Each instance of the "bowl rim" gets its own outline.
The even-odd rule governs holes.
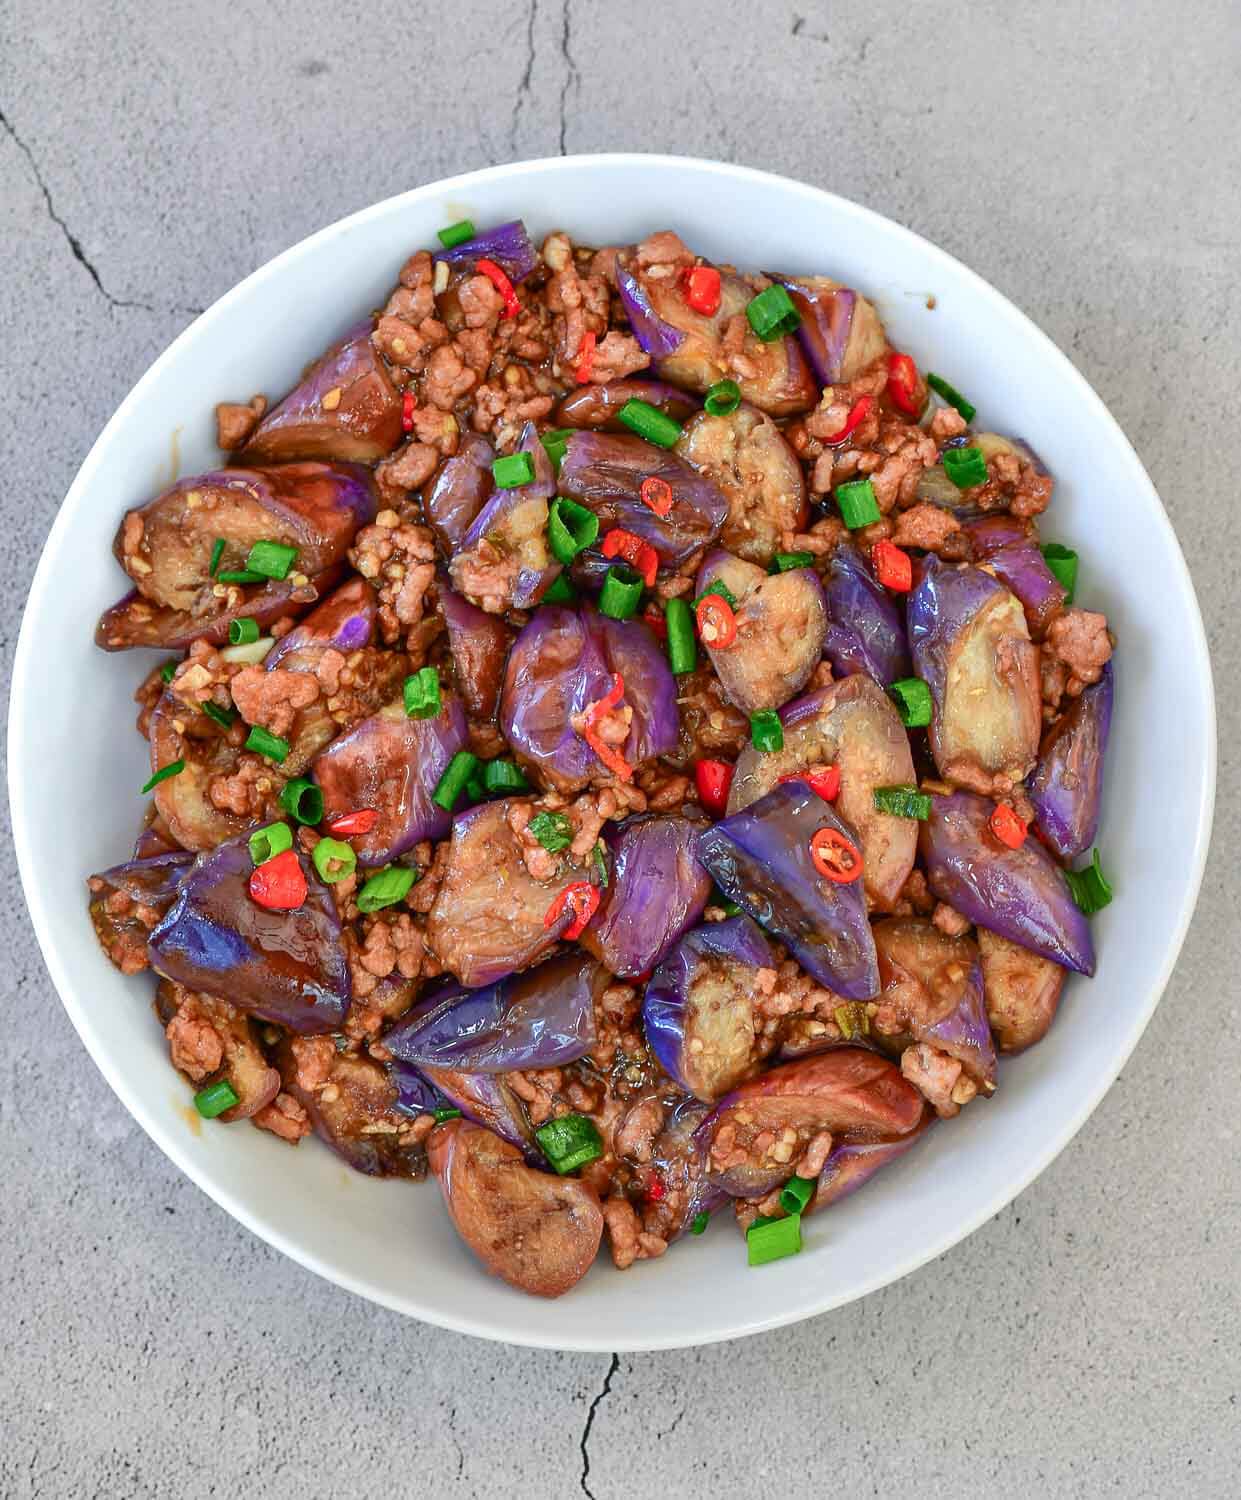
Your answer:
[[[784,175],[712,159],[659,153],[609,152],[537,158],[491,166],[433,181],[391,196],[332,223],[293,244],[242,279],[189,324],[148,367],[106,423],[69,486],[44,543],[23,610],[9,695],[8,782],[13,836],[23,891],[46,967],[80,1040],[127,1111],[176,1167],[244,1227],[310,1271],[379,1305],[451,1331],[521,1346],[588,1352],[624,1352],[705,1345],[786,1326],[844,1305],[903,1278],[956,1245],[1010,1203],[1045,1170],[1083,1126],[1117,1078],[1147,1026],[1171,976],[1194,913],[1208,855],[1216,789],[1218,730],[1214,687],[1205,629],[1188,565],[1160,497],[1130,441],[1101,398],[1064,352],[1011,300],[953,256],[897,221],[830,191]],[[194,340],[203,326],[315,248],[399,207],[485,185],[515,173],[535,177],[584,168],[704,172],[830,203],[834,211],[906,242],[928,265],[951,267],[983,301],[1017,319],[1026,335],[1052,355],[1067,386],[1096,423],[1104,424],[1118,441],[1134,487],[1147,491],[1189,605],[1190,668],[1205,686],[1206,735],[1190,877],[1184,887],[1175,932],[1114,1063],[1058,1122],[1028,1167],[976,1211],[931,1242],[916,1245],[896,1271],[862,1278],[848,1289],[812,1289],[786,1313],[749,1320],[743,1308],[730,1309],[718,1327],[694,1339],[646,1337],[633,1342],[511,1332],[423,1301],[414,1289],[399,1299],[363,1276],[324,1263],[220,1185],[149,1112],[128,1077],[92,1039],[86,1006],[54,940],[54,916],[32,873],[36,797],[25,776],[18,740],[16,708],[30,700],[37,665],[32,620],[54,583],[52,561],[111,444],[111,434],[158,383],[175,352]]]

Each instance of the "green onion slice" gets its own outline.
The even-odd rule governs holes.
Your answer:
[[[219,573],[217,577],[219,582],[229,584],[253,584],[267,581],[267,576],[247,568],[240,570],[230,570]]]
[[[392,905],[404,899],[419,877],[419,872],[408,866],[389,866],[368,879],[356,895],[356,903],[360,912],[369,913]]]
[[[566,497],[558,497],[550,504],[548,522],[548,541],[553,554],[561,564],[570,564],[578,554],[597,540],[600,528],[599,519],[591,510]]]
[[[293,842],[291,830],[286,823],[278,822],[266,826],[251,833],[248,841],[250,854],[254,864],[258,866],[291,848]]]
[[[800,1215],[814,1195],[817,1185],[817,1180],[794,1176],[785,1185],[780,1194],[781,1205],[789,1215]]]
[[[1079,564],[1079,558],[1077,552],[1060,544],[1051,543],[1043,546],[1041,551],[1049,569],[1066,591],[1065,605],[1073,604]]]
[[[313,782],[303,777],[289,781],[282,789],[279,796],[280,805],[300,824],[311,826],[319,823],[324,815],[324,799],[321,789]]]
[[[898,708],[902,724],[907,728],[924,727],[930,724],[932,715],[932,698],[929,686],[922,678],[908,678],[895,681],[888,687],[887,692]]]
[[[254,643],[259,639],[260,629],[257,621],[248,617],[240,617],[232,620],[229,625],[229,642],[234,646]]]
[[[746,1233],[749,1266],[758,1266],[799,1253],[802,1248],[800,1229],[800,1214],[793,1214],[785,1218],[759,1217]]]
[[[439,1123],[462,1117],[462,1111],[458,1108],[445,1106],[435,1109],[433,1112],[434,1119]]]
[[[573,436],[577,429],[569,428],[551,430],[541,436],[540,440],[558,473],[566,453],[568,440]]]
[[[1084,914],[1091,915],[1107,906],[1113,898],[1112,888],[1102,872],[1098,847],[1092,850],[1091,864],[1079,871],[1068,870],[1064,872],[1075,902]]]
[[[946,476],[957,488],[964,489],[986,483],[988,476],[986,460],[982,450],[975,446],[946,449],[941,459]]]
[[[562,813],[551,813],[542,810],[528,823],[528,831],[548,853],[555,853],[569,846],[573,839],[573,827],[568,817]]]
[[[741,399],[741,391],[736,381],[726,378],[715,383],[707,391],[704,402],[705,409],[710,414],[719,416],[731,414],[739,406]]]
[[[568,1114],[548,1121],[535,1132],[535,1137],[553,1169],[560,1175],[565,1175],[598,1158],[603,1155],[603,1144],[598,1130],[593,1121],[587,1117],[575,1114]]]
[[[610,568],[605,578],[598,605],[599,613],[618,620],[628,619],[637,612],[644,585],[643,577],[626,565],[618,565]]]
[[[682,429],[681,424],[651,404],[638,399],[629,399],[618,413],[619,421],[645,440],[663,448],[672,448],[679,439]]]
[[[601,839],[593,846],[592,855],[600,880],[600,884],[604,889],[608,888],[610,881],[609,872],[604,844]]]
[[[877,811],[893,816],[924,821],[929,819],[932,806],[930,797],[920,793],[914,785],[887,785],[873,788],[873,802]]]
[[[556,577],[551,585],[544,594],[540,602],[546,604],[575,604],[578,596],[565,574],[561,573]]]
[[[463,219],[437,231],[437,236],[445,249],[451,249],[474,238],[476,230],[473,222],[468,219]]]
[[[966,422],[971,422],[976,414],[976,408],[942,377],[933,373],[927,373],[925,377],[927,385],[951,406],[955,407]]]
[[[156,785],[181,773],[185,768],[185,762],[184,758],[178,758],[156,771],[141,789],[142,795],[150,792]]]
[[[500,489],[516,488],[532,482],[534,478],[534,462],[531,453],[521,451],[498,458],[492,463],[492,471],[495,484]]]
[[[225,538],[218,538],[214,541],[209,563],[208,574],[211,578],[215,577],[226,546]]]
[[[200,1116],[207,1119],[213,1119],[235,1106],[238,1102],[238,1096],[227,1080],[220,1080],[195,1094],[194,1099],[195,1108]]]
[[[222,707],[211,700],[207,700],[201,704],[202,712],[214,722],[226,729],[231,727],[237,716],[236,710]]]
[[[774,710],[761,710],[751,715],[751,740],[755,749],[764,753],[772,753],[780,751],[784,748],[784,733],[778,713]]]
[[[457,751],[437,784],[432,797],[433,802],[445,811],[451,813],[466,785],[479,764],[478,758],[468,751]]]
[[[482,779],[484,790],[489,793],[505,793],[516,792],[528,789],[529,783],[519,766],[512,759],[500,758],[488,762],[483,766]]]
[[[782,286],[772,284],[752,299],[746,308],[746,317],[758,338],[764,342],[771,342],[779,337],[796,332],[801,320],[789,294]]]
[[[269,540],[259,540],[253,544],[246,561],[246,569],[263,577],[278,580],[285,579],[298,554],[297,548]]]
[[[163,664],[160,670],[161,679],[164,684],[168,684],[172,681],[177,669],[181,663],[180,659],[173,659]]]
[[[667,601],[665,612],[665,619],[667,634],[667,653],[671,669],[674,674],[681,675],[694,671],[697,665],[697,654],[693,614],[687,602],[679,597]]]
[[[844,1038],[849,1040],[870,1034],[870,1016],[865,1002],[849,1002],[836,1007],[834,1011],[834,1018]]]
[[[312,861],[321,879],[327,884],[334,884],[354,874],[357,864],[357,856],[350,844],[330,837],[324,837],[319,840],[312,852]]]
[[[403,685],[403,698],[406,715],[411,718],[424,719],[436,718],[440,713],[442,705],[438,670],[433,666],[425,666],[416,673],[406,678]]]
[[[813,566],[814,554],[807,551],[798,551],[789,553],[778,552],[774,555],[769,572],[784,572]]]
[[[263,727],[256,725],[251,727],[250,732],[245,742],[245,748],[261,755],[278,763],[283,762],[288,756],[290,747],[287,741],[272,734]]]
[[[690,1233],[694,1235],[700,1235],[705,1232],[710,1220],[711,1214],[706,1211],[701,1211],[695,1216],[690,1225]]]
[[[882,519],[871,480],[866,479],[839,485],[835,491],[835,497],[845,526],[853,531]]]

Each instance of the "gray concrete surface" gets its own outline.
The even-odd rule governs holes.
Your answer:
[[[604,5],[595,0],[378,7],[355,0],[132,6],[113,0],[0,0],[0,304],[3,644],[13,643],[25,586],[63,491],[103,422],[148,363],[193,315],[253,268],[309,231],[400,188],[479,164],[564,151],[640,148],[721,156],[797,175],[866,203],[944,244],[1015,299],[1070,353],[1130,434],[1165,498],[1196,579],[1222,690],[1220,811],[1201,906],[1167,997],[1123,1077],[1069,1151],[1010,1208],[941,1261],[866,1301],[798,1328],[730,1346],[654,1356],[557,1356],[490,1346],[401,1320],[322,1283],[252,1238],[177,1174],[130,1120],[88,1061],[53,993],[31,936],[7,846],[1,894],[8,947],[5,1042],[0,1054],[0,1288],[5,1348],[0,1391],[0,1493],[7,1497],[420,1494],[457,1497],[788,1496],[1236,1496],[1241,1465],[1241,1156],[1238,1152],[1239,787],[1235,553],[1220,543],[1220,518],[1241,501],[1236,425],[1241,412],[1241,143],[1236,114],[1241,18],[1233,0],[1082,6],[1040,0],[929,4]]]

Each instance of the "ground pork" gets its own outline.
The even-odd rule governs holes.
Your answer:
[[[967,560],[972,554],[972,545],[956,517],[949,511],[929,502],[919,502],[897,516],[891,539],[896,545],[934,552],[950,561]]]
[[[291,1144],[295,1144],[304,1136],[309,1134],[311,1127],[308,1113],[292,1095],[282,1091],[276,1096],[275,1100],[252,1116],[252,1122],[256,1127],[270,1132]]]
[[[1098,681],[1112,654],[1112,645],[1105,615],[1071,607],[1050,623],[1046,633],[1046,645],[1051,656],[1064,664],[1069,674],[1065,690],[1069,696],[1077,696],[1088,686]]]
[[[427,527],[403,523],[395,509],[379,511],[374,524],[360,530],[348,555],[350,561],[360,574],[376,585],[379,595],[378,623],[381,637],[386,644],[393,644],[423,620],[426,596],[435,578],[435,548],[432,534]]]
[[[1050,475],[1040,473],[1034,464],[1014,453],[1001,452],[988,459],[989,478],[986,483],[963,492],[963,499],[985,511],[1004,510],[1019,518],[1031,518],[1047,509],[1055,485]]]
[[[232,697],[239,713],[246,723],[263,727],[276,736],[285,738],[292,727],[298,712],[316,701],[320,695],[320,685],[313,674],[276,668],[267,670],[260,666],[248,666],[238,672],[231,682]]]
[[[217,436],[217,445],[222,451],[231,452],[244,448],[252,436],[268,407],[267,398],[261,394],[256,394],[248,404],[232,403],[218,403],[215,408]]]

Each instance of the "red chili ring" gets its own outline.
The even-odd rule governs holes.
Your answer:
[[[817,871],[825,878],[837,884],[849,884],[859,879],[863,871],[862,856],[857,846],[834,828],[825,827],[818,830],[812,837],[809,845],[811,857]],[[849,862],[843,867],[832,862],[833,858],[842,858]]]
[[[707,646],[713,649],[725,649],[734,643],[737,633],[736,616],[727,601],[717,594],[708,593],[700,599],[696,608],[696,618],[699,636]],[[707,633],[708,624],[713,633],[710,637]]]
[[[642,502],[655,514],[661,518],[666,518],[670,512],[673,504],[673,492],[668,482],[656,476],[649,476],[642,481],[639,492]]]
[[[587,882],[575,882],[562,890],[549,907],[544,917],[544,927],[551,929],[568,908],[574,913],[574,919],[561,935],[564,939],[573,940],[579,937],[597,910],[600,903],[599,889]]]

